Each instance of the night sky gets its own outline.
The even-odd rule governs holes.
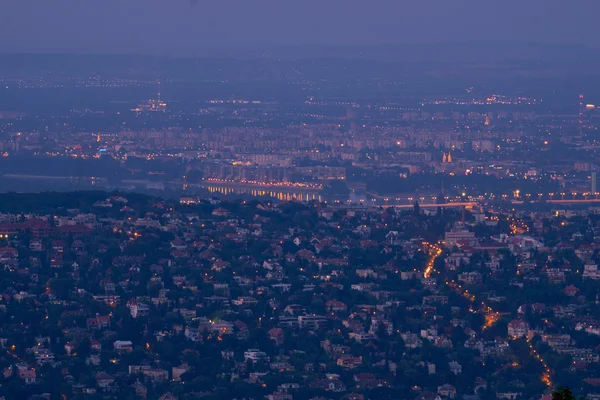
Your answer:
[[[579,44],[600,47],[600,25],[596,21],[600,12],[600,1],[595,0],[276,0],[0,0],[0,52],[128,53],[172,55],[200,55],[207,50],[222,49],[233,51],[250,47],[293,45],[360,45],[486,41],[513,41]]]

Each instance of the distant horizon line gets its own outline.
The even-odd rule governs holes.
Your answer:
[[[348,50],[357,49],[373,49],[396,48],[420,48],[447,46],[504,45],[513,45],[551,48],[555,47],[594,51],[599,48],[584,44],[538,42],[527,40],[522,41],[514,40],[473,40],[469,41],[454,41],[423,43],[392,43],[370,44],[300,44],[278,45],[247,45],[221,46],[201,49],[194,54],[184,52],[171,54],[166,54],[146,52],[135,52],[117,51],[113,52],[97,51],[90,51],[86,52],[76,51],[20,51],[0,50],[0,56],[121,56],[144,57],[173,58],[200,58],[217,55],[235,57],[234,52],[240,52],[247,56],[249,52],[265,52],[295,49],[325,49],[334,48]]]

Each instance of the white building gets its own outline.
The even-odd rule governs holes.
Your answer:
[[[528,323],[522,320],[514,320],[508,323],[508,334],[510,337],[517,338],[523,337],[527,336],[529,330],[529,326]]]
[[[257,349],[250,349],[244,352],[244,360],[246,361],[250,360],[254,363],[262,361],[264,361],[268,362],[269,358],[266,353],[263,352]]]
[[[467,230],[453,230],[445,233],[445,239],[446,245],[450,247],[456,245],[458,241],[464,240],[468,240],[470,241],[475,239],[475,233]]]
[[[600,271],[598,270],[598,266],[594,264],[589,264],[584,266],[583,277],[584,278],[598,280],[596,279],[600,279]]]
[[[118,352],[131,352],[132,350],[133,345],[131,341],[122,341],[118,340],[113,343],[114,350]]]

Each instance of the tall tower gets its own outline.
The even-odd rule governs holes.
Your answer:
[[[157,102],[160,106],[161,100],[161,88],[160,86],[161,84],[159,79],[157,82]]]
[[[161,84],[160,80],[157,80],[157,98],[155,102],[153,102],[152,110],[157,111],[165,112],[167,104],[162,101],[161,98]]]
[[[584,96],[585,95],[581,94],[579,96],[579,108],[580,106],[579,115],[579,124],[580,136],[583,136],[583,127],[584,107]]]
[[[591,191],[592,195],[595,195],[597,192],[597,172],[592,172],[591,175]]]

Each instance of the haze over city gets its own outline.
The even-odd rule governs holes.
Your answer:
[[[266,0],[247,1],[229,0],[219,1],[197,0],[117,0],[93,1],[52,0],[6,0],[0,6],[2,16],[0,52],[84,53],[121,53],[199,56],[208,51],[225,50],[230,56],[248,47],[311,45],[341,45],[345,46],[486,41],[510,41],[597,46],[600,29],[595,19],[600,10],[600,4],[593,0],[566,2],[559,0],[536,0],[524,1],[428,0],[424,1],[382,0],[375,1],[349,0],[320,1],[316,0],[292,1]]]
[[[600,400],[600,193],[600,70],[598,1],[346,0],[271,1],[141,0],[3,0],[0,9],[0,400],[398,400]]]

